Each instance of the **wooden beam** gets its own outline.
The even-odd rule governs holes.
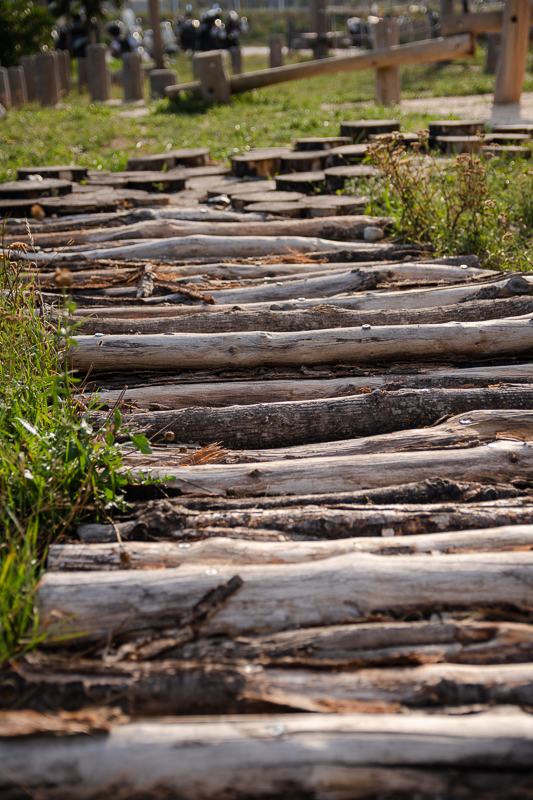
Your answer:
[[[232,94],[293,80],[340,72],[396,66],[405,64],[444,61],[473,55],[473,41],[469,33],[456,36],[429,40],[346,56],[322,59],[310,62],[257,71],[237,76],[230,76],[229,80]],[[169,97],[178,97],[181,91],[201,92],[200,82],[193,83],[166,87],[165,92]]]
[[[503,10],[491,11],[456,15],[452,14],[442,16],[441,21],[441,34],[445,37],[469,33],[476,35],[484,33],[497,33],[502,31],[503,25]]]
[[[496,75],[494,90],[494,104],[519,103],[523,87],[530,36],[531,6],[530,0],[506,0],[503,15],[503,27],[501,48]]]

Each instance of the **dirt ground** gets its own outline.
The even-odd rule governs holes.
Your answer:
[[[492,94],[455,97],[439,97],[402,100],[401,109],[406,112],[425,112],[446,117],[450,115],[468,118],[479,118],[492,123],[500,124],[520,122],[533,122],[533,92],[523,93],[520,104],[493,105]]]

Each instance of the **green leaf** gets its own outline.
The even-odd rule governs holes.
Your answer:
[[[149,443],[147,439],[144,435],[139,434],[137,435],[132,435],[131,440],[134,445],[141,453],[146,454],[151,454],[152,450]]]

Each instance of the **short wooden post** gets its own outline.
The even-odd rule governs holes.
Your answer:
[[[384,105],[399,104],[401,99],[401,75],[399,66],[377,68],[375,71],[376,102],[380,105]],[[398,19],[392,18],[380,19],[375,25],[375,40],[377,49],[387,48],[399,44],[399,38]]]
[[[161,70],[156,69],[149,72],[150,86],[150,94],[152,99],[160,98],[164,98],[167,96],[165,92],[165,87],[176,85],[178,79],[175,71],[165,69]]]
[[[202,96],[205,102],[209,104],[215,103],[226,104],[230,103],[231,93],[229,76],[227,71],[224,51],[208,51],[208,52],[196,55],[195,59],[198,70]]]
[[[59,76],[62,96],[65,97],[70,93],[70,80],[71,76],[70,61],[70,53],[66,50],[57,50]]]
[[[77,60],[78,66],[78,92],[81,94],[88,90],[87,60],[88,59],[79,57]]]
[[[35,56],[22,56],[20,60],[21,65],[24,70],[28,101],[33,101],[38,99],[39,93],[38,74],[37,76],[36,61]]]
[[[501,34],[497,33],[486,34],[486,44],[487,48],[486,55],[486,63],[485,70],[486,74],[495,74],[497,69],[498,61],[501,48]]]
[[[123,56],[123,80],[124,98],[125,102],[139,101],[143,99],[143,76],[141,57],[139,53],[125,53]]]
[[[153,56],[157,69],[165,69],[163,46],[162,41],[160,11],[159,0],[149,0],[150,21],[151,21],[154,50]]]
[[[6,68],[0,67],[0,104],[5,108],[11,107],[11,96],[10,85],[9,81],[8,72]]]
[[[39,53],[36,57],[36,63],[39,82],[39,92],[40,100],[42,105],[56,105],[60,102],[61,98],[57,53],[54,51],[47,51]]]
[[[496,75],[494,91],[494,104],[519,103],[524,81],[529,41],[531,6],[530,0],[506,0],[503,15],[503,25],[501,50]]]
[[[26,105],[28,101],[24,71],[22,67],[10,67],[8,70],[8,76],[11,95],[11,102],[13,106],[22,106]]]
[[[106,101],[110,99],[111,87],[110,74],[106,59],[107,47],[103,44],[92,44],[87,46],[86,50],[87,56],[87,75],[90,95],[92,101]]]
[[[327,31],[326,0],[312,0],[311,11],[312,15],[313,29],[317,35],[316,41],[314,47],[314,58],[317,59],[327,58],[328,54]]]
[[[229,48],[231,62],[232,74],[242,74],[243,70],[242,65],[242,50],[240,46],[235,46]]]
[[[269,41],[270,49],[270,60],[269,62],[270,68],[274,68],[283,66],[283,36],[279,34],[270,37]]]

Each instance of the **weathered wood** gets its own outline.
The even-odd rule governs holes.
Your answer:
[[[393,66],[375,69],[375,79],[376,101],[379,105],[384,105],[399,104],[401,100],[401,78],[399,66]],[[387,17],[384,19],[380,19],[374,26],[375,47],[379,49],[400,45],[398,21],[397,17]]]
[[[325,170],[327,190],[331,192],[343,191],[346,181],[354,179],[363,179],[375,176],[378,172],[374,167],[363,165],[352,165],[350,166],[331,167]]]
[[[233,175],[240,177],[266,177],[276,175],[281,169],[281,158],[290,152],[288,148],[278,147],[270,148],[254,148],[245,154],[233,156],[231,160],[232,170]]]
[[[350,143],[350,138],[345,136],[332,136],[330,137],[311,137],[297,138],[294,142],[296,150],[301,151],[330,150],[331,148]]]
[[[414,493],[412,484],[403,497],[400,487],[395,487],[388,493],[393,495],[391,504],[383,505],[384,498],[374,490],[375,503],[357,494],[295,496],[291,498],[254,498],[252,505],[244,499],[224,500],[212,498],[211,506],[200,511],[173,503],[161,502],[140,513],[135,519],[112,524],[88,523],[78,527],[78,537],[86,544],[117,544],[118,535],[123,542],[170,539],[187,543],[219,536],[268,542],[267,532],[297,540],[335,540],[353,537],[386,537],[389,547],[408,547],[411,537],[459,530],[466,531],[485,528],[503,528],[508,525],[529,525],[533,520],[531,498],[511,498],[461,505],[460,501],[469,498],[450,491],[453,501],[436,503],[434,494],[426,492],[422,503],[409,505]],[[223,503],[227,507],[211,511],[212,505]],[[476,494],[490,494],[490,486]],[[432,480],[429,485],[434,489],[438,481]],[[200,505],[200,501],[189,501],[189,505]]]
[[[57,179],[70,182],[78,182],[84,180],[87,176],[88,167],[70,165],[50,166],[20,167],[17,170],[17,177],[19,181],[27,179],[31,175],[39,175],[44,179]]]
[[[192,168],[205,166],[209,160],[209,148],[205,147],[197,148],[186,148],[170,151],[160,154],[147,155],[128,158],[127,165],[127,170],[157,170],[170,169],[179,166],[183,166]]]
[[[39,181],[31,181],[25,180],[8,182],[0,184],[0,199],[4,200],[31,199],[40,199],[38,198],[63,196],[72,193],[72,185],[70,181],[50,178]]]
[[[238,574],[245,584],[202,629],[203,635],[237,636],[244,633],[277,631],[292,628],[362,621],[369,614],[392,610],[398,614],[419,609],[510,603],[527,608],[533,604],[533,553],[527,552],[486,553],[433,556],[424,554],[387,556],[361,553],[293,565],[243,565]],[[178,568],[116,572],[46,572],[39,585],[39,609],[40,631],[50,634],[44,644],[52,645],[57,634],[66,640],[76,636],[76,643],[104,640],[114,635],[120,638],[175,626],[176,619],[184,615],[212,588],[232,578],[236,567],[219,565],[216,569],[182,565]]]
[[[373,793],[436,796],[453,796],[459,784],[465,800],[487,800],[504,777],[506,791],[522,797],[533,790],[528,772],[533,754],[533,723],[529,714],[507,710],[499,714],[486,713],[445,717],[414,712],[408,715],[384,714],[275,714],[264,717],[234,717],[206,720],[154,721],[112,725],[107,736],[23,737],[2,740],[0,753],[13,777],[0,776],[0,788],[6,792],[22,784],[45,800],[70,800],[79,795],[81,785],[95,794],[117,785],[130,793],[162,793],[163,786],[169,798],[177,793],[184,800],[200,800],[225,795],[237,800],[290,794],[296,800],[324,795],[334,800],[366,798]],[[57,769],[62,764],[70,765],[67,771]]]
[[[501,32],[503,25],[503,13],[500,9],[493,11],[486,11],[475,13],[443,15],[440,20],[441,32],[443,36],[457,35],[463,33],[479,34],[484,33],[489,34]]]
[[[459,480],[506,481],[517,479],[528,479],[533,462],[532,446],[512,441],[497,441],[471,449],[415,451],[379,454],[295,459],[289,466],[286,460],[264,462],[259,465],[241,464],[164,468],[151,470],[151,475],[165,480],[166,485],[177,488],[184,494],[204,494],[223,495],[230,491],[239,494],[280,494],[286,492],[302,493],[311,492],[320,484],[323,492],[339,492],[359,488],[370,488],[421,480],[428,475],[445,478],[452,477]],[[192,413],[186,410],[175,414]]]
[[[102,371],[146,368],[157,371],[181,368],[229,368],[274,365],[288,365],[317,364],[343,360],[359,363],[381,360],[446,358],[452,361],[507,354],[528,353],[533,347],[533,328],[528,319],[504,320],[412,326],[384,326],[307,331],[305,337],[298,333],[279,333],[253,332],[218,334],[186,334],[142,336],[135,335],[94,337],[78,336],[70,350],[73,366],[80,371],[92,368]],[[358,282],[356,273],[353,284]]]
[[[299,172],[291,174],[277,176],[275,179],[276,189],[282,191],[297,191],[307,195],[311,194],[319,190],[323,190],[325,182],[325,171],[319,170],[308,172]]]
[[[188,547],[173,542],[113,544],[55,544],[50,548],[47,560],[48,571],[83,571],[155,568],[172,568],[187,564],[230,564],[236,567],[244,565],[304,563],[358,552],[385,555],[430,553],[495,552],[533,549],[533,525],[515,525],[501,528],[396,537],[347,538],[333,541],[291,542],[259,542],[225,538],[223,529],[219,538],[210,538],[203,541],[190,543]]]
[[[216,103],[221,104],[226,104],[230,102],[231,91],[229,77],[226,65],[226,52],[213,50],[208,52],[196,53],[194,56],[195,65],[198,72],[198,77],[200,82],[201,92],[204,102],[208,104]]]
[[[434,324],[460,320],[467,321],[507,318],[533,313],[533,298],[518,297],[493,301],[478,301],[438,308],[397,311],[352,311],[321,303],[316,309],[289,311],[270,310],[258,312],[242,310],[224,311],[206,314],[202,312],[195,314],[138,319],[133,316],[128,319],[129,308],[124,310],[124,318],[105,317],[105,309],[90,315],[89,310],[76,315],[85,318],[79,323],[78,332],[87,334],[99,332],[124,335],[134,333],[153,334],[187,332],[194,333],[212,333],[259,330],[281,332],[285,331],[326,329],[336,327],[353,327],[364,324],[383,325]],[[138,309],[136,317],[147,316],[142,309]],[[511,378],[512,382],[522,382]]]
[[[502,40],[500,56],[497,69],[494,88],[494,104],[511,103],[519,103],[523,87],[529,42],[529,31],[531,15],[531,0],[507,0],[504,7],[503,14]]]
[[[340,135],[350,137],[353,142],[360,142],[368,140],[370,134],[387,134],[400,130],[401,124],[400,120],[393,119],[369,120],[361,119],[363,120],[345,121],[340,123]]]

